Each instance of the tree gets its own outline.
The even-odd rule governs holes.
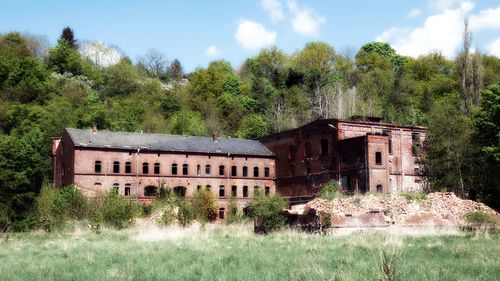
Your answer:
[[[31,53],[28,47],[28,43],[26,39],[20,33],[15,32],[11,33],[8,33],[4,35],[0,35],[0,57],[11,58],[16,57],[18,58],[31,56]]]
[[[65,40],[73,50],[78,50],[78,46],[79,47],[76,39],[75,39],[73,30],[68,26],[64,28],[61,34],[58,42],[60,43],[61,41]]]
[[[258,196],[252,201],[248,204],[248,212],[250,217],[255,219],[259,228],[258,231],[262,231],[264,233],[268,233],[279,229],[283,227],[285,222],[285,218],[282,213],[284,208],[286,207],[286,203],[284,199],[277,194],[275,194],[271,197],[265,196]]]
[[[397,54],[395,50],[387,43],[383,42],[370,42],[362,46],[360,50],[356,55],[357,67],[365,71],[368,71],[376,67],[383,69],[385,69],[388,67],[392,67],[395,71],[399,71],[406,61],[405,58]]]
[[[119,63],[111,66],[105,69],[105,75],[107,83],[104,91],[107,96],[125,96],[129,95],[138,89],[138,80],[139,76],[136,69],[131,63],[128,59],[122,59]]]
[[[252,114],[244,117],[241,123],[240,127],[236,133],[236,136],[240,138],[245,138],[252,139],[264,136],[270,133],[270,122],[264,116],[257,114]]]
[[[145,55],[138,58],[140,68],[144,69],[147,74],[151,77],[159,78],[164,74],[166,70],[167,61],[165,55],[159,51],[155,49],[149,49]]]
[[[167,76],[171,79],[176,81],[180,81],[184,76],[184,71],[182,66],[179,60],[178,59],[174,59],[171,63],[167,70]]]
[[[65,39],[60,39],[58,45],[54,47],[49,50],[48,55],[46,59],[48,67],[52,69],[52,70],[61,74],[68,73],[75,75],[79,75],[83,73],[83,66],[81,56],[79,52],[72,47],[70,42]]]
[[[292,60],[293,69],[304,76],[304,81],[311,91],[316,88],[320,88],[326,84],[332,77],[334,73],[336,60],[335,52],[334,48],[326,43],[320,42],[310,42],[312,43],[307,43],[303,50],[293,55]]]
[[[171,133],[175,134],[184,135],[205,135],[206,131],[204,123],[200,113],[188,110],[181,110],[173,115],[170,119],[170,123],[169,127]]]

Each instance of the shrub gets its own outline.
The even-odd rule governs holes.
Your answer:
[[[178,201],[177,221],[184,227],[190,225],[193,220],[194,220],[195,216],[193,209],[184,199],[182,199]]]
[[[320,193],[319,198],[327,200],[332,200],[336,198],[340,198],[345,197],[344,193],[340,190],[340,187],[336,181],[330,181],[329,183],[322,188]]]
[[[267,233],[279,229],[283,227],[285,222],[285,218],[282,213],[284,208],[286,207],[286,201],[282,197],[276,194],[271,197],[258,197],[248,204],[248,211],[249,217],[254,218],[258,226],[256,230],[260,232]]]
[[[214,197],[212,191],[204,189],[200,189],[193,195],[192,204],[193,209],[195,217],[201,222],[212,221],[216,219],[217,215],[217,208],[216,201]]]
[[[243,215],[242,215],[238,212],[237,203],[237,198],[233,197],[230,197],[228,201],[228,209],[227,220],[227,224],[230,224],[240,222],[244,219]]]
[[[411,201],[412,200],[424,200],[428,197],[427,196],[425,193],[411,192],[401,192],[400,195],[401,196],[407,200]]]
[[[70,219],[79,220],[87,217],[88,207],[88,203],[86,197],[77,189],[72,185],[63,188],[58,194],[55,204],[62,210],[65,217]]]
[[[469,212],[465,214],[464,215],[464,219],[466,223],[477,226],[495,226],[497,222],[495,218],[493,216],[481,211],[472,211],[474,212]]]
[[[111,191],[106,192],[100,211],[102,218],[103,222],[114,227],[118,228],[122,228],[126,227],[131,224],[137,209],[136,204],[131,200],[127,200],[122,196],[118,195],[117,191],[114,189],[109,190]]]
[[[41,190],[40,195],[37,197],[35,205],[36,211],[37,225],[46,231],[52,231],[58,228],[62,227],[65,221],[64,210],[61,205],[57,204],[58,198],[58,192],[52,186],[48,185],[44,185]]]
[[[165,206],[162,210],[163,212],[161,216],[157,219],[157,223],[161,225],[168,225],[172,224],[176,221],[178,213],[179,208],[176,207],[178,206]]]

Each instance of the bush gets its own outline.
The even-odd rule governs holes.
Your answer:
[[[76,220],[80,220],[87,217],[88,207],[88,203],[86,197],[77,189],[72,185],[63,188],[58,194],[55,204],[62,210],[65,217]]]
[[[226,219],[227,224],[230,224],[240,222],[244,219],[244,216],[242,215],[238,212],[237,203],[237,198],[233,197],[230,197],[228,201],[228,208],[227,221]]]
[[[195,217],[201,222],[214,221],[217,217],[217,208],[216,201],[211,191],[206,189],[200,189],[193,195],[192,204],[193,209]]]
[[[157,224],[164,225],[170,225],[174,223],[176,221],[178,213],[179,208],[176,207],[178,206],[165,206],[162,210],[163,212],[161,216],[156,220]]]
[[[122,196],[118,195],[117,191],[114,189],[109,190],[111,191],[106,192],[100,212],[103,222],[114,227],[119,228],[123,228],[128,226],[131,224],[135,214],[137,213],[137,207],[135,203],[131,200],[127,200]]]
[[[183,199],[178,201],[177,221],[183,226],[187,226],[191,224],[195,217],[195,215],[193,209],[186,201],[186,200]]]
[[[427,196],[425,193],[411,192],[401,192],[400,195],[401,196],[407,200],[411,201],[412,200],[424,200],[428,197]]]
[[[327,200],[332,200],[336,198],[340,198],[345,197],[344,193],[340,190],[340,187],[336,181],[331,181],[321,189],[320,193],[319,198]]]
[[[474,212],[469,212],[465,214],[464,215],[464,219],[467,223],[478,226],[482,226],[487,225],[492,226],[496,225],[497,221],[496,221],[495,217],[484,212],[478,211],[472,211]]]
[[[249,217],[254,218],[258,227],[257,231],[259,232],[268,233],[279,229],[283,227],[285,222],[285,218],[282,213],[284,208],[286,207],[286,201],[282,197],[276,194],[271,197],[264,196],[262,197],[258,197],[248,204],[248,211]]]
[[[40,194],[36,200],[35,207],[36,211],[37,225],[46,231],[52,231],[63,226],[65,221],[64,210],[60,204],[57,204],[58,198],[58,191],[49,185],[44,185],[41,190]]]

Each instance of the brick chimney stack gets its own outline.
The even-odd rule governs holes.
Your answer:
[[[218,140],[218,133],[214,132],[212,136],[213,140],[213,141],[217,142]]]
[[[96,124],[93,124],[92,129],[92,133],[95,134],[97,133],[97,128]]]

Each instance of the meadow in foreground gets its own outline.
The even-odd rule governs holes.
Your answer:
[[[314,235],[285,230],[265,236],[252,234],[252,225],[233,225],[229,226],[209,225],[204,229],[194,226],[185,229],[173,227],[165,228],[142,227],[120,231],[106,230],[98,234],[91,232],[83,227],[76,227],[71,231],[56,233],[33,232],[4,235],[0,238],[0,280],[228,280],[383,280],[394,276],[398,280],[495,280],[500,274],[500,234],[474,236],[464,234],[456,230],[445,231],[404,229],[366,230],[352,230],[347,233],[338,232],[328,235]]]

